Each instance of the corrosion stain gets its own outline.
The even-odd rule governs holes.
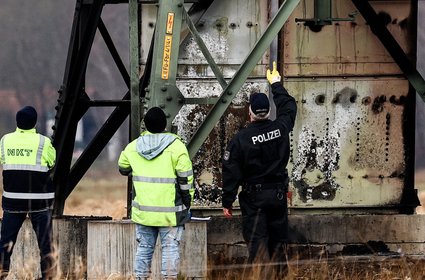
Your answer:
[[[365,105],[369,105],[371,103],[371,99],[368,95],[367,97],[362,98],[362,104]]]

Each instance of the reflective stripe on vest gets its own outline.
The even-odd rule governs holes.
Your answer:
[[[192,184],[182,184],[181,186],[180,184],[180,189],[183,190],[190,190],[192,186]]]
[[[192,176],[193,174],[193,170],[188,170],[190,171],[180,172],[178,170],[177,175],[180,177],[185,177]]]
[[[153,206],[143,206],[133,200],[132,202],[132,206],[140,210],[140,211],[159,212],[180,212],[186,209],[186,206],[184,205],[175,206],[171,207]]]
[[[177,176],[182,179],[178,180],[182,183],[179,184],[181,190],[190,190],[192,188],[192,184],[182,184],[183,182],[187,182],[189,178],[187,177],[192,176],[193,176],[193,170],[188,170],[190,171],[177,171]]]
[[[5,155],[4,144],[3,139],[2,137],[1,146],[1,151],[2,155],[1,158],[1,162],[4,163],[5,161]]]
[[[36,165],[42,166],[41,165],[42,153],[43,151],[45,139],[44,136],[40,135],[40,140],[37,152],[36,161]]]
[[[35,171],[46,172],[50,169],[46,166],[41,165],[42,160],[42,156],[45,140],[44,136],[40,135],[39,137],[40,139],[39,144],[37,150],[36,158],[36,162],[33,166],[33,164],[4,164],[3,166],[3,170],[16,170],[31,171]],[[2,148],[2,162],[5,162],[4,144],[2,142],[1,150]]]
[[[176,182],[176,178],[159,178],[153,177],[137,176],[133,176],[133,181],[138,182],[152,183],[171,184],[175,184]]]
[[[46,172],[50,169],[46,166],[41,166],[25,164],[4,164],[3,166],[3,170],[14,170],[31,171],[35,171]]]
[[[12,199],[53,199],[55,195],[55,193],[54,192],[48,193],[22,193],[8,192],[4,191],[3,194],[4,197]]]

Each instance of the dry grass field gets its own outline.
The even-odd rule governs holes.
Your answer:
[[[118,169],[113,166],[115,168],[99,168],[95,170],[90,170],[77,186],[68,198],[65,205],[64,215],[89,216],[109,216],[115,219],[120,219],[126,216],[127,210],[127,177],[121,176],[118,171]]]
[[[237,280],[241,279],[256,280],[268,279],[301,280],[421,280],[425,279],[425,260],[413,259],[404,257],[396,259],[383,257],[343,257],[331,258],[323,255],[323,258],[310,260],[301,260],[293,259],[288,261],[288,269],[284,276],[277,276],[272,273],[270,276],[265,277],[258,267],[247,269],[243,266],[239,267],[226,266],[221,269],[214,268],[209,274],[209,279],[216,279]]]

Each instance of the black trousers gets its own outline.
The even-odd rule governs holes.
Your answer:
[[[253,262],[266,263],[271,261],[275,262],[286,263],[286,255],[284,251],[288,236],[288,221],[287,200],[286,193],[278,192],[277,188],[257,191],[242,191],[239,195],[240,206],[242,214],[243,238],[247,242],[249,253],[249,262]]]
[[[37,237],[38,244],[40,251],[42,279],[47,279],[53,264],[52,251],[51,242],[52,244],[52,215],[51,210],[43,210],[45,211],[26,213],[15,213],[4,211],[1,226],[0,251],[0,265],[4,273],[5,272],[9,271],[10,265],[10,258],[13,252],[13,250],[20,229],[28,214]]]

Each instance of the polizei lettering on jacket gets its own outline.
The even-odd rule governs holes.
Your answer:
[[[31,155],[32,151],[31,149],[7,149],[7,155],[10,156],[25,156],[27,157]]]
[[[258,143],[261,143],[269,141],[280,137],[281,135],[281,133],[279,129],[275,129],[277,130],[270,131],[266,133],[260,134],[252,137],[252,141],[254,145]]]

